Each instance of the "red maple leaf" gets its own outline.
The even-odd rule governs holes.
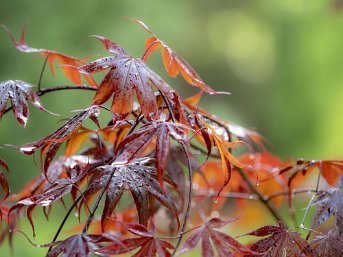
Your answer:
[[[128,230],[133,234],[140,237],[134,238],[123,239],[120,243],[113,243],[106,246],[101,249],[94,251],[99,254],[112,255],[117,255],[130,252],[138,248],[141,248],[131,257],[170,257],[172,256],[169,249],[174,249],[174,246],[166,241],[160,239],[153,234],[147,230],[147,228],[139,224],[125,224]]]
[[[97,117],[99,112],[97,107],[93,106],[86,109],[80,113],[75,116],[71,118],[61,127],[51,134],[41,139],[31,143],[26,144],[20,147],[19,150],[24,153],[29,155],[34,153],[37,149],[41,148],[41,161],[43,158],[44,153],[45,157],[43,168],[45,174],[51,162],[55,156],[59,148],[63,142],[67,140],[77,132],[81,128],[82,124],[87,118],[91,118],[98,125]]]
[[[189,84],[199,88],[204,91],[210,94],[218,94],[222,93],[229,94],[225,92],[218,92],[214,90],[209,86],[206,83],[205,84],[197,73],[188,62],[178,55],[167,45],[153,34],[149,27],[141,21],[131,19],[136,23],[143,27],[151,36],[151,37],[146,40],[145,47],[146,49],[144,55],[143,60],[146,61],[152,52],[156,51],[157,49],[161,48],[164,67],[170,76],[174,77],[180,73],[182,76]]]
[[[167,162],[170,150],[170,135],[176,140],[181,143],[187,144],[187,135],[184,130],[189,130],[189,128],[181,124],[166,121],[165,116],[162,114],[159,120],[155,120],[143,126],[138,130],[124,138],[122,142],[117,146],[116,152],[118,152],[125,146],[127,146],[123,152],[119,157],[118,155],[118,160],[131,160],[135,158],[140,157],[140,154],[144,151],[154,138],[156,138],[156,145],[155,152],[156,164],[158,180],[162,186],[164,171],[166,170]]]
[[[226,225],[232,222],[234,220],[224,221],[219,218],[213,218],[207,221],[202,211],[199,212],[204,224],[198,228],[194,229],[194,231],[187,239],[178,253],[178,255],[189,251],[196,247],[201,239],[201,251],[202,257],[214,257],[213,245],[214,245],[220,257],[233,257],[234,253],[245,254],[252,254],[256,253],[248,248],[244,245],[239,242],[232,237],[220,231],[216,230],[222,228]]]
[[[88,200],[108,184],[106,195],[105,203],[102,216],[102,228],[106,226],[108,219],[115,209],[125,190],[128,189],[131,193],[135,203],[139,218],[139,222],[144,225],[147,225],[149,216],[150,196],[154,197],[158,201],[171,211],[179,224],[177,210],[171,194],[167,190],[163,193],[160,185],[157,180],[157,174],[155,168],[145,165],[145,163],[149,161],[149,158],[141,158],[129,163],[120,161],[114,162],[108,165],[103,165],[98,167],[92,172],[93,174],[90,179],[90,183],[84,193],[84,197],[81,204]],[[169,176],[164,176],[162,179],[175,188],[176,186],[174,182]]]
[[[47,62],[48,62],[53,76],[54,74],[54,60],[58,60],[61,65],[62,70],[65,75],[72,81],[76,84],[81,86],[81,78],[79,73],[72,68],[64,65],[71,65],[75,66],[80,65],[85,63],[84,60],[89,58],[81,59],[66,55],[60,53],[55,51],[38,48],[32,48],[26,44],[25,39],[26,26],[24,26],[22,32],[21,37],[19,42],[13,36],[9,29],[2,25],[2,26],[10,37],[13,43],[18,50],[25,53],[40,53],[43,57],[47,58]],[[98,86],[91,76],[85,74],[85,78],[91,86],[96,87]]]
[[[333,230],[330,230],[327,235],[317,235],[310,243],[312,247],[316,253],[316,256],[321,257],[343,256],[343,240],[342,236],[339,236],[337,232]]]
[[[99,36],[94,36],[101,41],[108,52],[114,54],[114,56],[106,57],[102,58],[80,67],[76,68],[79,72],[86,74],[93,73],[102,70],[111,69],[102,81],[96,94],[93,100],[93,105],[100,105],[106,101],[113,95],[112,105],[111,109],[116,118],[120,120],[126,117],[132,110],[134,99],[134,91],[135,91],[143,113],[147,119],[151,120],[155,118],[157,114],[157,106],[156,97],[152,89],[152,85],[159,90],[172,102],[179,102],[178,94],[159,76],[146,65],[142,59],[133,57],[127,53],[124,49],[114,42],[106,38]]]
[[[51,113],[45,109],[42,105],[36,93],[31,90],[35,86],[26,82],[18,80],[9,80],[0,82],[0,120],[7,107],[7,101],[10,100],[12,105],[12,109],[16,118],[18,122],[25,126],[27,122],[29,114],[28,101],[32,103],[35,106],[42,110]]]
[[[0,202],[5,200],[8,197],[10,189],[9,190],[9,185],[6,177],[4,173],[0,170],[0,186],[2,187],[4,194],[3,198],[0,201]],[[4,160],[0,158],[0,168],[1,166],[7,170],[7,171],[9,170],[7,165],[5,161]]]
[[[293,232],[286,227],[283,223],[279,221],[278,226],[272,225],[265,226],[244,235],[249,235],[261,237],[269,236],[259,240],[252,245],[250,249],[254,251],[259,253],[263,253],[263,256],[274,257],[281,257],[285,256],[290,257],[303,257],[303,254],[309,254],[305,256],[312,256],[312,250],[307,241],[301,237],[300,233]],[[254,256],[252,253],[247,256]]]

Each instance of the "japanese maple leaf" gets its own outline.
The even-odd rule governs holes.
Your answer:
[[[88,58],[81,59],[66,55],[54,51],[38,48],[32,48],[26,44],[25,39],[26,26],[24,26],[22,32],[20,41],[17,41],[13,36],[9,29],[4,26],[2,26],[10,37],[15,47],[20,51],[26,53],[40,53],[43,57],[47,58],[47,62],[49,63],[52,74],[54,76],[54,60],[58,60],[61,65],[63,73],[72,81],[77,85],[81,85],[81,77],[79,73],[72,68],[64,65],[71,65],[75,66],[80,65],[85,63],[84,60]],[[85,74],[85,78],[91,86],[96,87],[98,86],[91,76]]]
[[[188,62],[178,55],[168,46],[162,41],[154,35],[147,25],[140,21],[133,19],[132,20],[136,23],[143,27],[151,36],[151,37],[146,40],[145,49],[146,47],[143,60],[146,61],[152,52],[156,51],[157,49],[161,48],[164,67],[170,76],[174,77],[180,73],[182,76],[189,84],[199,88],[204,91],[210,94],[215,94],[224,93],[226,92],[218,92],[214,90],[209,86],[206,83],[205,84],[197,73]]]
[[[294,171],[294,172],[290,177],[288,182],[290,194],[294,187],[295,187],[300,183],[304,181],[304,176],[308,176],[312,171],[319,170],[322,177],[331,185],[336,185],[340,175],[343,175],[343,161],[339,160],[298,160],[297,162],[284,169],[281,173],[287,172]]]
[[[140,157],[140,155],[146,148],[151,142],[156,137],[156,145],[155,152],[156,164],[158,180],[162,187],[163,181],[163,176],[165,169],[166,171],[167,162],[170,150],[170,135],[179,142],[187,144],[187,135],[184,130],[189,130],[189,128],[181,124],[166,121],[165,116],[161,115],[160,119],[151,122],[141,127],[140,129],[129,135],[117,146],[116,153],[128,144],[128,145],[124,150],[122,154],[118,158],[118,160],[131,160],[135,158]]]
[[[265,139],[261,135],[254,131],[243,127],[228,121],[223,121],[216,116],[206,111],[197,105],[200,100],[202,95],[202,91],[199,91],[198,93],[188,98],[182,100],[181,107],[182,112],[183,116],[183,124],[189,124],[194,130],[201,129],[205,126],[201,125],[204,121],[212,127],[221,132],[224,137],[234,136],[236,140],[240,140],[252,145],[255,144],[259,150],[260,149],[265,150],[264,143]],[[205,134],[201,133],[205,141],[207,140]]]
[[[309,254],[308,256],[312,256],[312,250],[307,241],[301,237],[300,233],[290,231],[282,222],[278,221],[278,226],[272,225],[265,226],[246,234],[247,235],[262,237],[269,236],[259,240],[252,245],[250,249],[256,252],[263,253],[263,256],[270,257],[301,257],[305,254]],[[246,256],[255,256],[250,254],[249,254]]]
[[[228,137],[223,130],[212,126],[204,121],[200,116],[195,116],[195,121],[199,129],[201,129],[201,133],[205,143],[208,150],[208,156],[211,152],[212,147],[216,146],[220,157],[225,177],[224,183],[222,187],[219,191],[219,194],[223,188],[229,183],[231,177],[232,169],[231,164],[239,168],[245,168],[246,166],[239,161],[228,149],[241,144],[247,144],[243,141],[236,141],[230,142]]]
[[[95,251],[98,254],[113,255],[117,255],[130,252],[138,248],[141,248],[131,257],[171,257],[170,249],[171,251],[175,247],[168,242],[158,238],[153,234],[147,230],[147,228],[139,224],[126,224],[127,229],[133,234],[140,237],[134,238],[123,239],[120,243],[113,243],[106,246]]]
[[[13,213],[9,213],[10,208],[4,205],[4,204],[5,203],[0,201],[0,245],[5,239],[8,235],[9,242],[12,247],[13,232],[12,234],[12,232],[15,228],[19,220],[19,217],[18,212]]]
[[[30,180],[27,183],[19,192],[9,197],[9,201],[19,201],[31,197],[31,196],[40,194],[51,188],[52,183],[55,183],[59,179],[68,177],[68,172],[77,165],[81,167],[86,168],[88,164],[94,163],[93,159],[86,156],[78,155],[74,155],[66,159],[66,156],[61,156],[55,160],[50,164],[46,174],[41,174]],[[74,190],[72,190],[72,195],[74,198]]]
[[[0,186],[2,187],[4,194],[2,200],[0,200],[0,202],[5,200],[8,197],[9,193],[9,185],[6,177],[4,173],[0,170]],[[4,160],[0,158],[0,167],[2,166],[4,169],[8,171],[9,170],[7,165],[5,161]]]
[[[124,49],[114,42],[106,38],[99,36],[94,36],[103,43],[108,52],[114,54],[114,56],[106,57],[102,58],[80,67],[76,68],[79,72],[86,74],[92,73],[100,70],[111,69],[102,81],[93,100],[93,105],[100,105],[106,101],[113,95],[112,105],[111,109],[114,115],[116,115],[117,119],[121,119],[127,116],[132,111],[134,99],[134,92],[135,90],[144,116],[150,120],[154,119],[157,113],[157,104],[155,95],[152,89],[152,85],[162,92],[171,102],[178,102],[179,97],[175,91],[160,77],[146,65],[142,59],[133,57],[127,53]]]
[[[321,257],[343,256],[343,237],[338,235],[337,231],[331,230],[333,231],[329,231],[327,235],[318,235],[311,241],[311,245],[315,252],[316,252],[316,256]]]
[[[85,175],[78,165],[70,171],[70,177],[56,180],[46,191],[38,195],[35,195],[25,199],[20,200],[19,202],[12,206],[9,212],[10,213],[17,209],[20,209],[27,206],[27,216],[32,227],[33,231],[33,235],[35,236],[35,232],[32,217],[32,213],[36,206],[43,206],[43,207],[52,205],[55,202],[62,199],[62,197],[71,192],[74,187],[78,188],[77,185],[80,181]]]
[[[84,194],[83,204],[85,198],[87,200],[92,196],[103,188],[108,184],[106,195],[105,203],[102,216],[102,224],[104,228],[108,222],[107,217],[110,217],[126,189],[130,190],[137,209],[140,223],[146,226],[149,216],[149,196],[153,197],[171,211],[177,220],[179,226],[177,210],[171,194],[167,190],[163,193],[160,185],[157,180],[157,174],[155,168],[143,165],[150,158],[141,158],[130,163],[120,162],[115,162],[109,165],[98,166],[90,180],[90,183]],[[175,188],[176,186],[170,177],[166,176],[165,175],[164,180]],[[109,178],[110,180],[108,185]]]
[[[234,253],[247,254],[254,254],[254,252],[250,250],[239,242],[230,236],[220,231],[216,230],[222,228],[226,225],[232,222],[233,220],[228,221],[224,221],[219,218],[213,218],[207,221],[204,215],[203,211],[200,211],[200,215],[204,223],[203,225],[196,229],[194,229],[194,232],[187,238],[179,252],[178,255],[189,251],[196,247],[197,244],[201,241],[201,251],[202,257],[214,257],[213,245],[214,245],[220,257],[233,257]]]
[[[97,107],[92,106],[86,109],[80,113],[75,116],[71,118],[62,126],[54,132],[48,136],[34,142],[30,143],[24,145],[19,148],[20,151],[26,154],[30,154],[34,153],[37,149],[42,148],[41,153],[41,158],[42,160],[45,153],[45,158],[43,168],[45,174],[50,164],[57,152],[62,143],[68,139],[77,132],[80,127],[81,127],[83,122],[88,118],[90,118],[98,124],[97,117],[99,112]]]
[[[42,105],[36,93],[31,90],[35,86],[26,82],[18,80],[9,80],[0,82],[0,120],[7,107],[7,101],[10,100],[12,105],[12,109],[18,122],[23,125],[26,126],[29,114],[28,101],[32,103],[35,106],[44,111],[48,112]]]
[[[338,188],[330,188],[326,190],[319,191],[316,199],[311,206],[317,206],[313,219],[311,228],[314,229],[316,228],[327,220],[333,215],[335,216],[335,221],[338,231],[341,236],[343,235],[343,175],[341,175],[338,184]]]
[[[56,257],[62,254],[61,256],[70,257],[91,257],[93,252],[101,247],[100,243],[104,242],[108,242],[119,241],[113,236],[108,234],[92,235],[81,234],[77,234],[70,237],[62,241],[59,241],[45,245],[43,246],[47,247],[51,246],[55,246],[53,249],[49,251],[46,257]]]

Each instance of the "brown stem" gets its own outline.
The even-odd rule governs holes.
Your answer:
[[[150,50],[153,45],[157,44],[157,41],[155,41],[149,45],[145,50],[142,57],[141,58],[143,61],[145,57],[147,52]]]
[[[98,197],[97,198],[92,211],[88,217],[85,225],[82,232],[84,234],[86,234],[92,221],[93,221],[95,213],[97,209],[104,194],[110,183],[115,172],[115,170],[114,168],[111,172],[109,177],[106,183],[106,186],[102,188],[102,189]],[[131,134],[134,130],[141,120],[140,115],[141,117],[141,113],[137,116],[135,124],[132,126],[127,135]],[[112,158],[115,160],[116,156],[115,158]]]
[[[51,243],[55,242],[57,239],[65,224],[65,223],[70,215],[72,211],[78,203],[84,196],[82,192],[80,196],[79,196],[68,210],[68,211],[64,217]],[[101,164],[102,163],[95,163],[91,165],[90,166],[85,172],[87,172],[86,173],[91,171],[95,169],[97,166]],[[48,253],[51,251],[52,247],[52,245],[48,250],[47,254]]]
[[[48,59],[51,53],[52,52],[49,52],[46,57],[43,64],[40,74],[37,86],[38,86],[38,91],[42,90],[41,89],[41,83],[42,79],[46,66]]]
[[[313,193],[317,191],[314,189],[308,188],[310,189],[302,189],[298,190],[294,190],[293,189],[292,194],[296,195],[295,194],[309,193]],[[283,192],[277,192],[271,195],[265,200],[269,201],[276,197],[289,195],[289,192],[287,191]]]
[[[72,205],[68,210],[68,211],[64,217],[51,243],[54,243],[57,239],[64,226],[64,225],[71,213],[74,208],[82,198],[83,197],[82,193],[75,201]],[[50,246],[47,253],[48,254],[51,250],[53,246]]]
[[[193,181],[193,173],[189,154],[187,150],[187,148],[184,142],[180,142],[180,144],[186,156],[187,161],[188,173],[189,184],[188,201],[186,210],[183,222],[180,233],[179,234],[178,240],[173,251],[172,256],[176,256],[175,255],[180,244],[186,228],[188,221],[190,212],[192,196],[193,186],[192,179]],[[168,100],[160,90],[159,91],[163,99],[166,104],[173,123],[176,123],[176,120],[172,111],[170,104]]]
[[[192,195],[195,197],[206,197],[213,198],[211,197],[228,198],[232,198],[237,199],[237,198],[241,199],[252,200],[254,201],[259,200],[258,196],[255,194],[246,193],[232,192],[228,192],[222,193],[218,196],[216,192],[200,191],[195,191],[197,192]],[[277,197],[284,196],[286,196],[290,193],[287,191],[280,191],[282,192],[277,192],[272,194],[264,199],[268,202]],[[295,195],[298,194],[309,193],[313,193],[317,191],[314,189],[309,188],[307,189],[303,189],[295,190],[291,193]]]
[[[245,182],[248,186],[251,191],[255,193],[258,198],[262,203],[269,211],[276,220],[279,221],[284,222],[282,223],[286,224],[284,220],[280,215],[273,205],[269,203],[268,199],[264,197],[262,193],[258,190],[250,180],[248,176],[244,170],[239,168],[236,168],[236,169],[239,173]]]

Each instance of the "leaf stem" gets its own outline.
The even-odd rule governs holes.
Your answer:
[[[93,221],[94,217],[96,211],[105,192],[109,185],[116,170],[117,169],[113,169],[111,172],[109,177],[106,183],[106,186],[102,188],[102,189],[98,197],[97,198],[92,211],[88,217],[85,225],[82,232],[84,234],[86,234],[92,221]],[[141,120],[141,113],[136,117],[136,121],[134,125],[132,126],[127,135],[131,134],[134,130]],[[115,160],[116,156],[114,159]]]
[[[68,211],[64,217],[64,218],[61,223],[51,243],[54,243],[57,239],[64,226],[64,225],[71,213],[74,208],[82,198],[83,196],[83,194],[81,194],[75,201],[71,206]],[[53,246],[51,245],[48,250],[47,255],[50,252]]]
[[[236,169],[248,186],[251,191],[254,192],[254,193],[261,202],[269,211],[275,219],[276,221],[280,221],[286,224],[284,220],[280,215],[273,205],[269,203],[269,202],[268,198],[265,198],[261,192],[256,188],[250,180],[248,176],[244,170],[237,167]]]
[[[187,161],[188,173],[189,185],[188,200],[187,207],[184,218],[180,233],[179,234],[178,240],[175,246],[172,256],[176,256],[175,255],[180,244],[186,228],[188,221],[191,207],[191,203],[193,190],[193,181],[192,183],[193,178],[193,174],[191,162],[189,154],[187,150],[187,148],[184,142],[180,142],[180,144],[186,156]],[[173,123],[176,123],[176,120],[172,111],[170,104],[168,100],[160,90],[159,91],[163,99],[166,104]]]
[[[37,86],[38,86],[38,91],[42,90],[41,89],[41,83],[42,79],[46,66],[48,59],[51,53],[52,52],[49,52],[46,57],[43,64],[40,74]]]

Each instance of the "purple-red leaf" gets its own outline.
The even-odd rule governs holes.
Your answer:
[[[114,236],[106,234],[97,235],[93,235],[77,234],[79,235],[74,235],[62,241],[53,242],[44,246],[46,247],[55,246],[47,255],[47,257],[55,257],[59,256],[72,257],[88,257],[92,256],[92,253],[101,247],[100,243],[105,242],[120,242]]]
[[[4,193],[4,195],[2,201],[4,201],[8,196],[10,191],[8,182],[6,176],[5,178],[5,174],[0,170],[0,186],[1,186]],[[9,170],[7,165],[5,161],[0,158],[0,165],[8,171]]]
[[[189,251],[195,248],[197,244],[201,241],[201,249],[202,257],[213,257],[214,253],[212,243],[214,245],[220,257],[225,257],[234,256],[234,253],[245,254],[257,254],[236,240],[232,237],[215,229],[220,229],[232,221],[224,221],[218,218],[213,218],[208,221],[204,220],[204,224],[195,230],[187,239],[184,243],[178,254],[178,255]],[[204,219],[204,217],[201,218]]]
[[[111,179],[107,189],[104,210],[103,208],[102,223],[103,229],[108,221],[107,218],[110,217],[117,205],[125,189],[130,190],[138,211],[139,221],[142,225],[147,225],[149,214],[149,196],[153,197],[171,211],[171,212],[177,220],[179,226],[177,210],[171,194],[167,190],[163,193],[160,185],[157,180],[157,174],[155,168],[144,165],[145,159],[139,159],[129,163],[113,163],[110,165],[99,166],[94,173],[91,179],[88,187],[84,194],[84,199],[87,200],[107,185],[109,179]],[[175,184],[168,176],[163,179],[168,183],[175,187]],[[110,177],[113,171],[112,177]]]
[[[316,252],[316,256],[321,257],[343,256],[343,237],[338,235],[335,231],[328,231],[330,232],[326,235],[319,235],[314,238],[311,242],[311,245],[315,252]]]
[[[141,154],[155,137],[156,139],[156,148],[155,152],[156,164],[158,180],[163,188],[163,177],[166,169],[167,163],[168,158],[170,150],[170,135],[179,142],[187,143],[187,135],[184,130],[189,130],[189,128],[181,124],[166,121],[163,119],[152,121],[152,122],[145,125],[135,132],[126,137],[118,146],[116,150],[117,152],[127,145],[124,151],[118,158],[118,160],[129,160],[140,157]]]
[[[113,94],[113,98],[111,110],[118,120],[125,118],[132,111],[134,99],[134,91],[135,91],[143,113],[146,118],[150,120],[154,119],[157,115],[157,104],[156,97],[151,87],[154,86],[164,94],[167,98],[173,102],[178,102],[178,94],[160,77],[145,64],[142,59],[130,56],[124,49],[114,42],[104,37],[94,36],[103,43],[108,52],[114,54],[114,56],[102,58],[77,68],[76,69],[81,73],[87,74],[110,68],[109,72],[102,81],[96,94],[93,100],[93,105],[100,105],[109,99]]]
[[[174,246],[166,241],[159,239],[153,234],[148,231],[147,228],[139,224],[125,224],[128,230],[135,235],[140,236],[137,238],[131,238],[122,240],[120,243],[113,243],[106,246],[101,249],[94,251],[99,254],[112,255],[117,255],[130,252],[138,248],[140,248],[132,257],[170,257],[172,256],[169,249],[174,249]]]
[[[306,240],[301,237],[300,233],[290,231],[282,222],[278,222],[278,226],[270,225],[262,227],[244,235],[260,236],[258,237],[270,236],[265,238],[261,239],[256,242],[251,246],[251,250],[259,253],[263,253],[263,256],[277,257],[281,257],[285,256],[290,257],[301,257],[305,254],[310,254],[307,256],[312,256],[312,250],[310,246]],[[253,254],[249,254],[246,256],[256,256]]]
[[[316,211],[314,215],[312,224],[311,228],[314,229],[316,228],[327,220],[333,215],[335,216],[335,221],[338,231],[341,236],[343,235],[343,175],[341,175],[338,184],[338,188],[331,188],[327,190],[319,192],[316,199],[311,206],[317,206]]]
[[[33,196],[29,198],[23,199],[11,207],[9,213],[13,212],[14,210],[22,208],[26,206],[28,207],[27,212],[27,216],[31,224],[33,230],[33,234],[35,237],[35,232],[32,217],[32,213],[35,207],[39,205],[44,207],[49,206],[55,202],[59,200],[65,195],[71,192],[72,188],[77,187],[77,185],[84,176],[85,175],[82,171],[79,166],[77,166],[70,171],[71,178],[64,178],[56,180],[46,191],[38,195]]]
[[[86,109],[79,114],[70,119],[62,126],[57,130],[51,134],[46,137],[31,143],[25,144],[18,149],[25,154],[30,154],[34,153],[37,149],[42,148],[41,153],[41,158],[42,160],[45,153],[45,158],[43,168],[45,174],[50,164],[57,152],[62,143],[68,139],[78,131],[82,124],[87,118],[96,119],[99,112],[97,107],[92,106]]]
[[[12,105],[12,109],[15,115],[18,122],[25,126],[27,122],[29,114],[28,101],[32,103],[35,106],[42,110],[51,113],[45,109],[42,105],[36,93],[31,90],[34,86],[26,82],[18,80],[9,80],[7,81],[0,82],[0,120],[5,110],[7,105],[7,101],[10,100]]]

